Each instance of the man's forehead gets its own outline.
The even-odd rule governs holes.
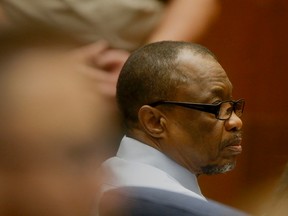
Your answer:
[[[200,95],[207,97],[219,96],[226,99],[228,94],[232,95],[232,85],[226,73],[220,64],[216,60],[214,57],[208,54],[202,54],[194,53],[189,50],[183,50],[178,54],[177,65],[177,72],[180,77],[185,77],[182,87],[180,87],[182,94],[184,90],[190,93],[190,97],[196,98]]]
[[[223,79],[223,81],[228,80],[227,74],[226,73],[222,67],[216,60],[214,57],[208,54],[203,54],[195,53],[190,50],[185,49],[180,52],[177,59],[176,60],[177,70],[180,75],[184,75],[196,81],[201,82],[207,81],[207,80],[215,78],[219,79]]]

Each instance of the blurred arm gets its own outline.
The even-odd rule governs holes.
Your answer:
[[[3,26],[11,24],[10,23],[1,5],[0,6],[0,27]]]
[[[162,20],[159,25],[149,38],[147,42],[154,42],[164,40],[172,40],[191,41],[195,41],[199,39],[207,29],[213,20],[216,18],[220,11],[220,5],[218,0],[171,0],[168,5]]]

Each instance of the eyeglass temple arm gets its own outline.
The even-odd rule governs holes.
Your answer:
[[[166,101],[159,101],[154,103],[148,104],[153,107],[163,104],[168,104],[180,106],[187,108],[193,109],[205,112],[210,113],[217,115],[218,115],[219,109],[220,104],[191,104],[178,102]]]

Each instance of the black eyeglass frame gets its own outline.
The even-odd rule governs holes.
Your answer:
[[[219,118],[219,114],[221,106],[224,103],[232,103],[233,110],[235,114],[239,117],[241,117],[243,113],[245,104],[245,100],[244,99],[240,99],[238,100],[231,100],[221,101],[217,103],[213,104],[195,103],[186,102],[170,101],[158,101],[148,104],[149,106],[156,107],[156,106],[168,104],[169,105],[174,105],[197,110],[205,112],[214,114],[216,118],[217,119],[222,120],[226,120],[230,118],[232,114],[232,111],[228,117],[224,119],[223,118]],[[236,106],[240,103],[244,104],[242,106],[241,115],[237,115],[236,108]]]

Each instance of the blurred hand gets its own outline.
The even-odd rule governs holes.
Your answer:
[[[80,69],[85,73],[90,73],[94,80],[99,90],[106,96],[114,100],[116,93],[116,86],[118,77],[122,67],[129,56],[129,52],[123,50],[117,49],[113,49],[109,48],[109,44],[104,41],[98,41],[98,42],[88,45],[74,51],[73,54],[82,64]]]
[[[124,50],[116,49],[108,49],[99,56],[96,56],[98,57],[94,59],[95,64],[102,69],[111,73],[114,73],[119,74],[124,64],[128,58],[130,54],[130,53]]]

